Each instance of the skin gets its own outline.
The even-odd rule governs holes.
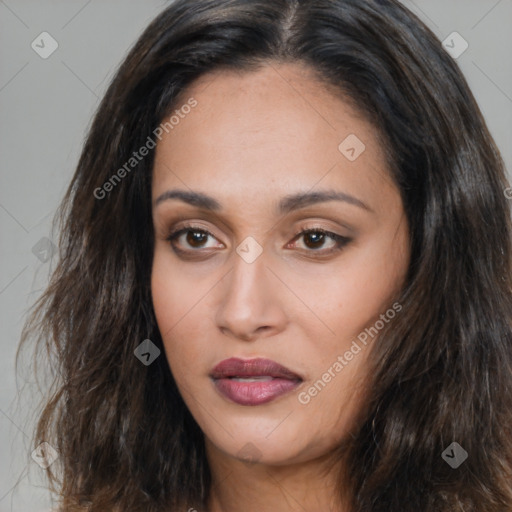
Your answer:
[[[361,405],[367,373],[367,357],[375,336],[308,404],[299,403],[298,394],[308,390],[350,347],[355,337],[385,313],[404,280],[409,260],[409,235],[399,191],[391,179],[375,129],[301,65],[268,63],[256,72],[219,71],[202,76],[183,94],[182,105],[192,96],[199,104],[157,144],[152,187],[155,242],[151,282],[153,303],[168,362],[186,404],[205,435],[207,454],[214,482],[208,508],[209,512],[280,510],[348,510],[334,502],[334,475],[325,471],[332,450],[350,433]],[[229,357],[272,359],[304,377],[298,389],[260,406],[241,406],[230,401],[217,391],[209,376],[214,365]],[[352,195],[367,205],[368,209],[346,202],[327,200],[280,215],[275,207],[285,195],[330,189]],[[171,189],[201,192],[213,197],[223,208],[214,213],[174,198],[154,204],[158,196]],[[354,162],[347,159],[337,147],[349,134],[355,134],[367,147]],[[250,235],[264,251],[249,264],[235,250]],[[328,237],[295,234],[317,227],[351,239],[340,251],[328,253],[338,242]],[[192,255],[188,258],[176,253],[167,238],[171,231],[182,227],[186,220],[194,227],[173,241],[174,245]],[[257,462],[249,465],[239,451],[250,442]],[[197,229],[212,234],[200,239]]]

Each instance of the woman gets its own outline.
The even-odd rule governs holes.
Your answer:
[[[285,0],[176,0],[151,23],[122,64],[98,110],[58,217],[61,221],[60,261],[22,336],[36,332],[56,364],[55,385],[38,422],[34,446],[47,442],[59,455],[47,469],[52,489],[60,495],[61,510],[188,511],[330,510],[335,511],[512,511],[512,343],[511,228],[504,164],[462,74],[431,31],[396,0],[321,0],[312,2]]]

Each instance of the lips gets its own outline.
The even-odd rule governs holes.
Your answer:
[[[243,360],[238,358],[231,358],[223,361],[213,368],[211,375],[214,379],[222,378],[243,377],[270,377],[294,380],[303,380],[300,376],[283,366],[269,359],[259,358],[247,360]]]
[[[302,377],[272,360],[261,358],[246,360],[235,358],[231,358],[223,361],[214,367],[210,375],[217,389],[223,396],[240,405],[259,405],[270,401],[296,388],[303,381]]]

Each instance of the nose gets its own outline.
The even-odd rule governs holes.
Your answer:
[[[250,264],[236,254],[234,258],[234,265],[232,271],[227,274],[219,285],[221,295],[216,314],[216,322],[222,333],[236,339],[246,341],[252,341],[262,337],[272,336],[280,332],[286,327],[287,319],[283,303],[280,298],[279,287],[280,282],[267,267],[265,258],[263,254]]]

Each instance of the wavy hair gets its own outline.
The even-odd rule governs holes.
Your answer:
[[[152,151],[102,199],[97,192],[137,151],[185,96],[186,88],[205,73],[223,69],[249,71],[267,63],[295,62],[307,65],[326,86],[340,93],[373,125],[385,151],[394,184],[399,188],[410,229],[411,258],[406,281],[398,298],[403,309],[370,349],[368,395],[360,427],[347,444],[336,448],[347,461],[347,472],[339,476],[339,491],[350,489],[353,511],[502,512],[512,510],[512,236],[510,208],[504,193],[508,185],[504,163],[462,72],[424,23],[396,0],[176,0],[163,10],[141,35],[120,66],[94,116],[75,173],[54,218],[52,229],[59,229],[59,258],[46,290],[35,303],[24,326],[17,355],[30,336],[36,336],[35,359],[42,353],[53,373],[52,389],[44,399],[34,434],[34,447],[47,440],[61,455],[47,470],[50,488],[59,496],[62,510],[157,512],[206,508],[212,480],[205,454],[203,435],[180,395],[164,356],[145,367],[134,355],[134,349],[148,337],[163,351],[152,304],[150,282],[154,238],[151,211]],[[455,470],[442,459],[442,452],[455,441],[469,454],[467,460]]]

